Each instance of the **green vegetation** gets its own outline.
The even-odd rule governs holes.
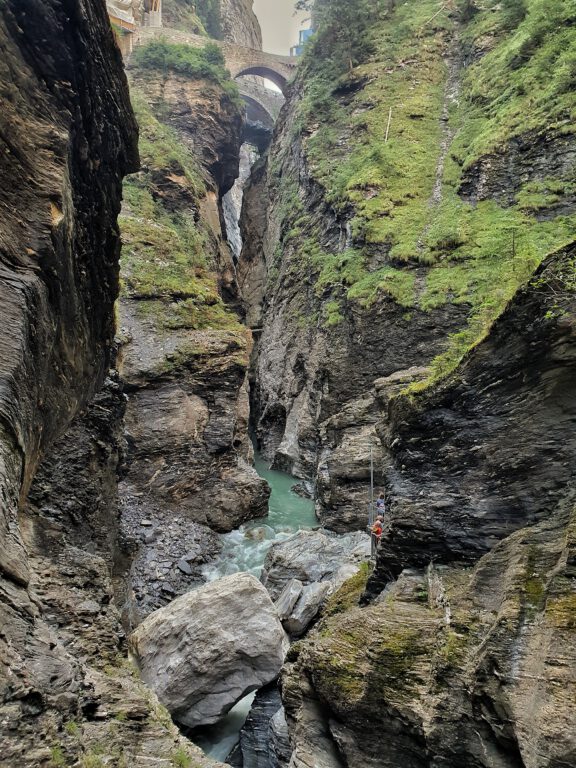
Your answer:
[[[99,751],[93,751],[93,750],[86,753],[81,759],[80,764],[81,768],[105,768],[106,764]]]
[[[184,747],[180,747],[172,753],[171,760],[172,763],[175,768],[192,768],[193,763],[192,759],[187,752]]]
[[[226,307],[219,294],[217,268],[212,262],[217,246],[209,229],[194,213],[206,192],[203,173],[198,161],[173,128],[162,123],[137,87],[131,89],[132,101],[140,127],[140,148],[143,170],[125,180],[123,209],[120,221],[123,245],[121,264],[122,292],[124,296],[142,299],[137,304],[138,311],[160,329],[240,329],[236,315]]]
[[[50,762],[51,768],[64,768],[67,764],[64,753],[62,749],[63,748],[58,745],[51,747],[51,755]]]
[[[431,378],[412,389],[422,389],[451,372],[466,353],[484,337],[517,290],[547,255],[573,238],[576,215],[553,215],[576,192],[574,169],[543,180],[522,183],[514,173],[502,182],[504,189],[519,184],[511,205],[496,199],[466,200],[462,193],[482,159],[492,154],[492,169],[505,168],[509,142],[528,133],[525,144],[550,144],[576,132],[576,6],[569,0],[458,0],[455,4],[429,0],[317,0],[318,31],[306,51],[300,70],[303,92],[294,126],[294,139],[301,142],[312,174],[325,189],[325,199],[348,224],[351,236],[345,250],[335,252],[323,245],[325,233],[308,219],[293,184],[283,177],[282,157],[271,165],[286,219],[281,251],[292,256],[291,272],[310,275],[324,306],[323,323],[328,327],[344,321],[347,301],[367,307],[387,296],[403,307],[431,312],[453,302],[469,307],[469,323],[448,340],[446,351],[432,362]],[[462,69],[462,49],[472,64]]]
[[[64,728],[67,734],[76,737],[80,735],[81,731],[80,727],[77,722],[72,720],[65,723]]]
[[[236,83],[231,78],[229,73],[225,67],[225,60],[220,47],[215,43],[207,43],[204,48],[196,48],[186,44],[172,43],[162,39],[150,41],[146,46],[136,48],[133,54],[134,63],[142,70],[153,70],[165,73],[169,71],[195,79],[203,79],[211,81],[219,85],[228,96],[240,106],[241,101]]]
[[[361,596],[365,589],[369,577],[371,573],[372,568],[370,563],[366,562],[360,565],[360,569],[358,573],[349,579],[329,598],[323,611],[323,617],[330,617],[345,612],[351,608],[357,606]]]
[[[175,129],[161,122],[159,118],[154,114],[143,92],[135,86],[131,85],[131,102],[140,128],[139,149],[142,165],[157,170],[161,169],[173,171],[178,176],[184,176],[187,183],[194,195],[201,196],[206,190],[202,172],[196,160],[183,143]],[[131,194],[129,187],[125,192],[125,196]],[[145,213],[153,213],[152,209],[148,208]]]
[[[522,586],[524,599],[524,607],[528,617],[533,618],[542,607],[543,602],[545,598],[545,588],[544,573],[546,570],[546,563],[543,559],[543,554],[535,545],[531,545],[528,550],[523,582]]]
[[[200,13],[206,3],[198,2],[194,5],[187,0],[163,0],[162,7],[163,20],[165,25],[172,28],[184,30],[193,34],[204,35],[208,34],[206,26],[206,14],[200,19]],[[219,37],[211,31],[210,31],[211,37]],[[209,3],[214,2],[218,2],[218,0],[208,0]]]
[[[546,614],[551,620],[553,625],[561,629],[565,629],[572,630],[576,629],[576,594],[574,592],[548,600],[546,607]]]
[[[458,633],[450,628],[446,628],[444,632],[444,640],[439,649],[439,655],[443,662],[449,667],[455,669],[459,668],[465,653],[468,644],[468,640],[466,636]]]
[[[202,20],[207,31],[213,38],[221,38],[222,34],[220,0],[196,0],[196,9],[198,14]]]

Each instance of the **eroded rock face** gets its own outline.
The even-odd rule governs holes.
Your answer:
[[[253,10],[253,0],[220,0],[220,10],[223,40],[258,50],[262,50],[262,34],[258,20]]]
[[[213,531],[228,532],[247,520],[267,514],[269,488],[252,467],[253,453],[248,433],[249,412],[247,371],[252,345],[251,335],[240,323],[234,309],[238,304],[238,290],[232,257],[223,229],[222,199],[238,173],[242,118],[238,106],[216,82],[132,67],[131,80],[134,98],[142,102],[143,125],[158,125],[157,133],[145,136],[148,148],[140,174],[129,179],[122,221],[125,244],[123,259],[124,291],[120,308],[122,347],[119,362],[129,398],[127,408],[128,471],[121,487],[123,530],[136,549],[124,606],[130,626],[201,581],[201,566],[220,549]],[[141,247],[149,237],[156,248]]]
[[[248,717],[240,733],[240,742],[225,761],[236,768],[248,767],[257,768],[280,768],[288,765],[291,751],[284,711],[277,683],[273,683],[261,689],[256,695]]]
[[[0,228],[0,314],[3,324],[0,371],[0,502],[2,521],[0,536],[1,602],[0,677],[1,761],[8,768],[43,768],[56,764],[102,761],[143,767],[153,761],[169,763],[178,751],[202,762],[202,755],[184,743],[153,696],[131,674],[124,661],[123,632],[113,598],[111,571],[117,552],[116,484],[124,450],[120,424],[125,404],[119,383],[112,378],[81,415],[108,373],[113,332],[113,305],[117,296],[119,239],[116,220],[120,205],[122,175],[137,168],[136,131],[120,60],[102,2],[4,2],[0,10],[0,37],[3,53],[0,67],[1,198],[4,211]]]
[[[368,585],[369,606],[334,610],[299,648],[300,655],[283,680],[283,694],[296,751],[292,764],[415,766],[427,765],[537,768],[573,762],[576,754],[574,734],[567,724],[573,718],[576,681],[570,667],[558,661],[574,655],[574,495],[572,478],[575,351],[575,307],[570,270],[575,252],[573,244],[546,260],[527,287],[519,291],[484,342],[477,347],[447,382],[416,400],[417,416],[402,398],[389,400],[397,431],[381,434],[391,460],[397,446],[401,453],[391,488],[395,498],[374,573]],[[427,489],[421,502],[415,488]]]
[[[301,585],[309,585],[316,582],[329,581],[337,577],[339,571],[348,564],[360,563],[368,557],[370,552],[370,541],[367,534],[360,533],[337,536],[324,531],[299,531],[287,540],[273,545],[268,552],[264,566],[261,581],[274,599],[278,599],[287,584],[292,580],[298,580]]]
[[[572,666],[562,661],[574,655],[574,497],[565,500],[546,522],[511,535],[480,560],[474,569],[465,570],[455,565],[403,572],[396,583],[371,606],[352,610],[325,620],[284,674],[282,688],[296,751],[291,765],[420,767],[430,765],[510,768],[521,765],[531,768],[574,763],[576,748],[573,727],[576,680]]]
[[[464,324],[467,312],[466,306],[453,304],[429,311],[407,309],[384,295],[369,310],[343,302],[339,324],[326,323],[326,300],[312,277],[303,277],[307,268],[301,264],[302,241],[286,233],[287,188],[296,190],[290,209],[301,210],[302,238],[314,228],[322,232],[322,246],[329,252],[345,250],[350,236],[345,218],[331,207],[306,160],[305,141],[295,124],[297,103],[302,94],[302,84],[297,81],[278,120],[267,167],[259,167],[246,191],[242,226],[245,244],[237,270],[247,306],[247,323],[258,329],[252,392],[253,416],[260,448],[276,468],[286,470],[298,477],[316,480],[318,513],[324,526],[340,533],[365,529],[367,492],[370,479],[370,447],[373,451],[377,483],[384,481],[380,468],[381,446],[376,426],[379,419],[376,382],[402,371],[422,369],[443,349],[446,337]],[[385,254],[375,253],[366,269],[378,268]],[[424,279],[424,270],[415,279]]]
[[[126,422],[130,443],[130,467],[122,496],[137,499],[142,489],[167,511],[222,532],[231,530],[249,519],[261,517],[267,513],[269,489],[251,465],[252,449],[247,435],[248,401],[245,382],[250,346],[250,337],[241,331],[172,331],[162,334],[151,324],[142,323],[131,303],[125,303],[124,328],[128,329],[133,340],[124,353],[124,376],[132,389]]]
[[[105,377],[113,328],[112,307],[117,291],[117,263],[119,247],[116,219],[120,204],[120,178],[137,164],[136,133],[120,63],[103,7],[80,2],[67,10],[56,0],[40,7],[30,2],[5,2],[0,12],[3,53],[0,75],[2,108],[1,131],[5,148],[0,165],[3,183],[2,202],[5,210],[0,237],[0,252],[5,274],[0,282],[0,304],[5,328],[11,329],[2,340],[0,380],[0,412],[3,423],[0,450],[1,482],[5,499],[0,516],[0,569],[19,583],[27,583],[29,574],[15,516],[15,505],[21,492],[26,493],[43,450],[64,430],[74,415],[89,399]],[[109,100],[109,92],[117,93],[117,99]],[[85,66],[77,66],[84,56]]]
[[[389,414],[380,431],[385,448],[386,473],[390,479],[391,528],[384,537],[373,585],[377,590],[408,563],[424,565],[433,557],[436,561],[473,560],[515,530],[547,518],[571,484],[576,460],[576,445],[573,428],[576,378],[576,356],[574,326],[576,303],[566,276],[576,252],[573,244],[545,261],[527,288],[520,290],[493,328],[490,336],[469,355],[454,376],[410,406],[407,398],[387,399]]]
[[[151,687],[176,720],[191,727],[214,723],[227,712],[244,696],[270,682],[278,676],[283,662],[287,639],[269,595],[255,577],[244,573],[220,579],[186,594],[149,616],[130,637],[130,645],[145,682]]]
[[[5,635],[11,646],[5,660],[10,666],[9,682],[15,699],[11,702],[6,685],[0,710],[5,727],[0,738],[3,764],[9,766],[52,767],[55,759],[68,763],[98,761],[144,767],[152,761],[169,765],[178,753],[205,764],[201,752],[182,739],[153,694],[138,680],[126,659],[125,635],[117,605],[121,603],[125,564],[130,553],[119,527],[117,488],[124,453],[123,422],[125,400],[116,376],[111,377],[89,406],[53,446],[34,478],[22,523],[23,536],[30,559],[32,578],[26,599],[12,591],[10,602],[0,608]],[[18,650],[20,637],[26,637],[26,648]]]

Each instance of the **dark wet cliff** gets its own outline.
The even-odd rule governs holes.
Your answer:
[[[136,553],[126,593],[125,616],[134,626],[148,613],[202,582],[201,568],[221,547],[214,531],[225,532],[267,512],[269,488],[252,467],[253,450],[248,434],[249,409],[247,373],[252,345],[251,333],[240,323],[240,299],[231,251],[225,236],[222,200],[237,176],[243,122],[240,99],[223,67],[219,71],[221,79],[147,66],[148,54],[143,48],[143,58],[134,57],[129,70],[132,97],[142,129],[142,169],[126,181],[121,226],[123,234],[120,367],[128,399],[126,417],[127,456],[126,475],[120,487],[123,529]]]
[[[554,23],[537,4],[516,18],[500,7],[438,8],[432,3],[387,4],[373,20],[370,3],[357,2],[346,11],[337,3],[320,4],[327,24],[305,56],[277,129],[266,167],[260,169],[247,193],[244,252],[239,269],[239,282],[246,287],[249,323],[262,330],[254,376],[254,424],[264,450],[275,463],[316,481],[317,512],[328,525],[338,531],[363,527],[370,446],[376,459],[377,484],[389,482],[382,470],[379,389],[394,386],[416,392],[443,378],[486,333],[516,291],[546,255],[569,240],[574,229],[574,134],[569,122],[574,106],[569,74],[561,80],[563,51],[571,33],[570,9],[560,3]],[[546,85],[537,75],[546,62],[555,62],[557,76]],[[348,19],[350,32],[337,35],[329,13]],[[523,122],[519,115],[529,108],[529,90],[540,103]],[[529,53],[518,58],[518,46]]]
[[[3,185],[2,264],[2,309],[5,319],[1,379],[3,494],[1,569],[18,583],[27,583],[28,573],[16,520],[17,501],[26,494],[41,455],[101,384],[108,367],[113,330],[112,306],[117,294],[119,242],[116,217],[119,212],[122,175],[136,166],[136,127],[131,114],[120,58],[112,39],[103,7],[75,2],[65,9],[61,3],[8,3],[2,5],[3,58],[2,63],[2,171]]]
[[[125,406],[121,385],[114,375],[103,385],[113,359],[114,305],[118,295],[120,239],[118,225],[123,175],[138,169],[137,132],[121,62],[103,3],[56,0],[40,3],[8,0],[0,6],[0,37],[3,54],[0,66],[0,146],[2,222],[0,226],[0,313],[3,323],[0,370],[0,593],[0,717],[2,721],[0,752],[2,765],[24,767],[102,764],[103,754],[111,765],[144,765],[150,760],[192,759],[193,748],[184,744],[155,699],[136,679],[125,657],[121,619],[114,605],[113,569],[118,550],[117,478],[124,451],[122,422]]]

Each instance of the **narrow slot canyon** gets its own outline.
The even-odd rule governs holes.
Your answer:
[[[0,207],[0,542],[0,768],[576,768],[576,101],[576,9],[570,0],[43,0],[4,0],[0,5]]]

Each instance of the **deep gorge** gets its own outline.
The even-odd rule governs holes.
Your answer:
[[[225,759],[238,768],[476,768],[557,768],[576,765],[576,574],[574,569],[576,153],[576,12],[570,0],[316,0],[310,8],[315,32],[283,93],[267,92],[254,70],[233,80],[220,42],[259,52],[264,43],[251,0],[164,0],[163,21],[168,35],[143,35],[132,48],[101,0],[7,0],[0,5],[1,75],[0,314],[6,320],[0,359],[0,765],[10,768],[216,766],[192,741],[249,691],[259,690],[237,747]],[[366,527],[372,456],[376,489],[386,495],[385,530],[373,562]],[[119,2],[143,24],[139,2]],[[207,45],[186,44],[187,34]]]

